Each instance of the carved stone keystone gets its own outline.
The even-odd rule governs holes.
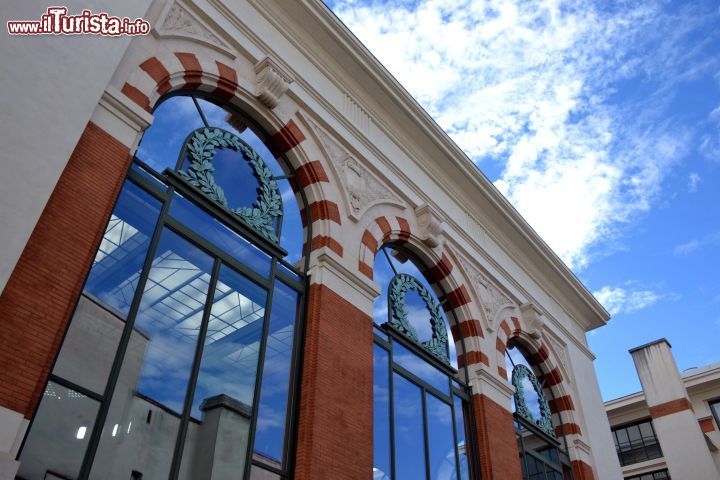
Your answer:
[[[440,236],[444,230],[443,226],[444,224],[438,212],[434,208],[427,204],[423,204],[415,209],[416,216],[419,228],[419,236],[424,243],[433,249],[440,244]]]
[[[268,57],[254,65],[254,70],[256,74],[256,90],[255,95],[264,105],[271,109],[275,108],[279,102],[280,97],[286,92],[289,86],[293,81],[290,75],[281,68],[278,64]]]
[[[541,336],[544,325],[544,318],[542,313],[533,303],[524,303],[520,308],[523,319],[528,329],[528,333],[534,338],[538,340]]]

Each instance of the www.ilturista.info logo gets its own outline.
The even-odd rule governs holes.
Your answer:
[[[94,14],[89,10],[84,10],[78,15],[68,15],[68,8],[59,6],[48,8],[39,21],[7,21],[7,27],[9,35],[68,35],[87,34],[109,36],[134,35],[145,35],[149,33],[151,27],[149,22],[141,18],[133,20],[126,17],[122,18],[111,16],[104,12]]]

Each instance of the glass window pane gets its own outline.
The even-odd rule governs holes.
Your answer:
[[[655,435],[652,426],[650,422],[646,422],[639,425],[640,432],[642,437],[646,444],[650,443],[654,443],[655,439]]]
[[[50,381],[47,386],[41,399],[39,407],[20,457],[19,477],[31,480],[46,478],[46,473],[53,472],[66,478],[77,478],[88,442],[94,425],[99,403],[71,389]]]
[[[167,478],[186,392],[204,306],[208,289],[213,259],[199,249],[170,230],[165,230],[162,234],[148,277],[128,348],[116,387],[90,478],[127,480],[133,471],[142,473],[145,478]]]
[[[466,404],[458,397],[454,396],[455,412],[456,431],[457,439],[457,445],[460,462],[460,480],[468,480],[470,477],[469,469],[468,448],[466,444],[466,434],[464,417],[467,410]]]
[[[426,394],[426,401],[430,478],[434,480],[446,480],[455,479],[457,475],[453,428],[452,407],[430,394]]]
[[[136,173],[137,173],[150,182],[155,186],[162,191],[166,191],[167,187],[165,184],[149,171],[142,167],[138,162],[134,161],[131,165],[131,170]]]
[[[186,138],[191,131],[204,125],[191,97],[183,96],[176,96],[166,100],[159,105],[153,113],[153,122],[144,135],[135,155],[158,172],[162,172],[166,168],[174,169]]]
[[[715,417],[716,422],[720,427],[720,401],[718,401],[711,404],[711,409]]]
[[[629,439],[625,427],[620,429],[616,430],[616,435],[618,440],[618,444],[621,451],[629,450],[630,446]]]
[[[161,205],[159,201],[131,182],[126,182],[122,190],[112,214],[94,261],[85,286],[85,290],[119,313],[122,318],[126,317],[135,292],[136,285],[159,214]]]
[[[104,389],[135,290],[140,271],[145,260],[160,209],[160,203],[143,190],[130,182],[126,182],[119,196],[97,253],[82,295],[79,300],[54,368],[53,373],[83,387],[100,394]]]
[[[375,336],[379,337],[386,342],[390,342],[389,337],[387,333],[383,330],[376,325],[378,324],[374,324],[374,328],[373,331]]]
[[[182,460],[180,478],[187,479],[203,478],[211,471],[213,480],[236,479],[239,471],[244,469],[250,428],[260,340],[262,336],[266,299],[265,291],[238,273],[223,265],[220,272],[214,296],[191,413],[194,421],[189,424]]]
[[[299,294],[281,282],[276,282],[273,294],[261,387],[260,400],[254,444],[254,455],[260,456],[265,463],[279,468],[283,462],[284,452],[286,415],[290,381],[290,375],[296,317],[298,310]]]
[[[423,421],[422,394],[421,389],[395,372],[393,378],[394,431],[395,463],[396,480],[417,480],[426,478],[426,468]]]
[[[290,280],[293,280],[299,282],[302,280],[302,277],[286,266],[281,262],[278,262],[277,265],[278,270],[283,274],[287,276]]]
[[[373,397],[374,398],[373,407],[373,480],[389,480],[391,471],[390,446],[389,385],[389,353],[379,345],[374,345]]]
[[[204,239],[214,244],[219,248],[234,257],[248,267],[264,276],[268,276],[271,264],[269,256],[264,253],[241,236],[201,209],[180,195],[175,194],[170,209],[170,214],[191,229],[197,232],[201,232]]]
[[[393,342],[392,347],[393,361],[407,370],[443,393],[449,395],[450,384],[449,377],[430,364],[429,362],[415,354],[397,342]]]

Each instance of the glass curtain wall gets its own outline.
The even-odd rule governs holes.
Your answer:
[[[572,480],[572,472],[565,439],[558,439],[554,432],[554,426],[545,392],[553,392],[538,381],[533,369],[520,347],[510,345],[506,350],[505,360],[508,379],[517,389],[511,405],[513,414],[523,480]]]
[[[462,375],[456,369],[455,346],[443,313],[441,318],[448,335],[449,358],[453,363],[441,361],[422,344],[435,337],[429,316],[430,309],[422,296],[429,293],[438,306],[437,299],[412,261],[400,262],[408,258],[402,253],[386,245],[376,256],[375,279],[384,289],[375,304],[374,367],[374,459],[373,478],[377,480],[404,479],[452,480],[476,478],[470,439],[469,390]],[[425,289],[407,290],[403,301],[408,319],[417,335],[417,342],[390,325],[389,318],[388,290],[398,274],[409,275],[421,282]]]
[[[287,179],[290,172],[283,159],[276,160],[264,144],[262,133],[238,112],[207,99],[176,95],[159,105],[154,114],[155,120],[144,136],[113,211],[43,395],[19,455],[19,479],[243,479],[290,478],[297,362],[306,280],[301,255],[305,239],[296,200]]]

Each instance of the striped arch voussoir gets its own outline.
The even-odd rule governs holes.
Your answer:
[[[541,374],[538,380],[553,392],[554,398],[547,396],[553,418],[556,436],[560,437],[570,435],[583,436],[579,425],[575,421],[575,406],[568,386],[560,370],[551,357],[551,351],[545,343],[534,341],[523,329],[520,320],[516,317],[510,317],[500,321],[496,343],[496,349],[498,374],[504,379],[508,378],[505,367],[505,353],[508,342],[516,338],[520,338],[525,348],[530,355],[529,362],[537,367]]]
[[[157,56],[151,57],[142,62],[121,89],[126,96],[148,112],[152,112],[154,106],[162,96],[177,90],[195,90],[204,92],[214,97],[229,101],[239,93],[238,74],[235,68],[220,61],[206,58],[187,52],[176,52],[171,55]],[[289,182],[296,193],[302,188],[308,201],[307,207],[301,210],[301,217],[304,229],[308,227],[308,219],[312,222],[314,235],[310,242],[310,252],[325,247],[342,257],[343,249],[332,233],[342,222],[336,202],[324,200],[320,186],[324,182],[330,181],[320,161],[301,161],[299,155],[293,155],[294,149],[306,140],[306,136],[295,122],[291,119],[271,135],[266,144],[269,150],[276,158],[285,154],[295,166],[295,177]]]
[[[454,264],[444,252],[439,260],[431,258],[416,247],[410,224],[405,218],[398,216],[382,216],[375,219],[363,233],[360,244],[358,271],[372,280],[375,256],[381,246],[388,243],[397,246],[407,245],[409,249],[418,254],[425,265],[431,265],[423,273],[438,297],[448,318],[458,354],[458,364],[460,368],[466,365],[482,363],[489,366],[489,359],[480,347],[484,334],[480,321],[472,317],[468,307],[472,300],[464,284],[453,281]]]

